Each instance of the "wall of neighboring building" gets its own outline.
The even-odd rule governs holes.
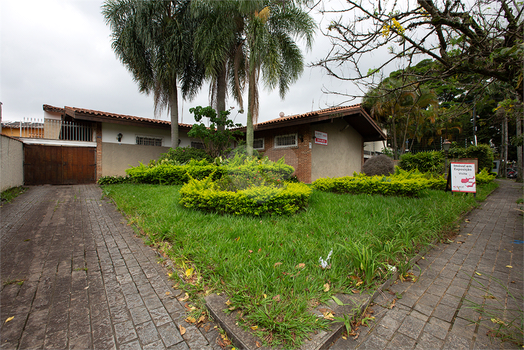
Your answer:
[[[311,182],[322,177],[333,177],[352,176],[354,172],[360,172],[363,160],[363,145],[362,136],[352,127],[345,122],[341,117],[328,122],[311,125],[312,144],[311,155],[312,162],[311,171]],[[315,143],[315,130],[327,134],[327,145],[319,144]]]
[[[311,183],[311,151],[310,147],[311,137],[309,124],[292,127],[282,128],[265,131],[255,131],[254,139],[264,138],[264,149],[257,149],[272,161],[276,161],[284,157],[285,159],[285,163],[294,167],[295,171],[294,175],[302,182],[307,183]],[[286,147],[277,147],[275,144],[275,137],[281,135],[288,135],[290,134],[296,134],[297,138],[297,145]]]
[[[140,162],[147,165],[150,160],[159,158],[160,154],[168,151],[170,147],[148,146],[119,143],[112,143],[102,142],[101,161],[101,176],[122,176],[126,175],[125,170],[133,166],[138,166]]]
[[[21,141],[8,137],[4,135],[0,135],[1,141],[0,175],[0,191],[6,190],[12,187],[23,186],[23,161],[24,157],[23,150],[23,144]]]

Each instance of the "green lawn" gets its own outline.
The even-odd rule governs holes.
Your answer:
[[[168,241],[168,255],[179,267],[187,282],[183,287],[191,296],[194,303],[201,303],[203,295],[213,292],[226,293],[230,296],[231,308],[242,309],[244,326],[258,326],[256,332],[272,345],[283,344],[285,348],[298,346],[309,333],[326,325],[307,311],[330,297],[335,293],[348,293],[354,288],[371,289],[387,277],[385,263],[395,265],[402,271],[406,269],[406,261],[422,247],[454,229],[460,216],[486,197],[497,185],[493,183],[479,188],[476,199],[471,195],[429,190],[420,198],[407,198],[359,195],[341,195],[313,190],[308,209],[290,217],[253,217],[225,216],[186,209],[179,204],[179,186],[141,185],[124,184],[103,186],[104,191],[132,221],[146,233],[150,242]],[[326,259],[333,250],[328,269],[321,268],[319,258]]]

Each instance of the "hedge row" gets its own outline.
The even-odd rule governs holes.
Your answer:
[[[203,180],[192,179],[180,189],[180,202],[184,207],[223,214],[244,215],[251,215],[258,216],[267,214],[272,215],[287,215],[292,214],[306,207],[308,202],[311,191],[309,187],[303,184],[291,183],[281,186],[268,185],[266,186],[256,186],[235,192],[221,190],[215,182],[214,183],[211,177]]]
[[[167,162],[158,162],[154,165],[146,166],[142,164],[138,166],[125,170],[131,182],[140,183],[160,184],[173,185],[181,185],[187,183],[191,178],[201,180],[210,176],[215,180],[222,178],[226,175],[230,175],[236,177],[243,177],[247,179],[260,178],[270,182],[275,182],[290,178],[295,169],[284,163],[283,159],[276,162],[269,161],[267,158],[262,160],[254,159],[250,159],[240,156],[230,160],[224,160],[222,164],[210,163],[206,160],[202,160],[198,161],[192,160],[187,164],[183,165],[177,165]]]
[[[418,197],[424,189],[445,190],[447,181],[443,176],[433,176],[429,174],[424,174],[416,170],[410,171],[404,171],[396,166],[395,174],[388,176],[377,176],[369,177],[362,174],[356,174],[352,177],[328,178],[320,178],[313,182],[313,187],[318,190],[329,192],[341,193],[360,194],[404,196]],[[496,176],[493,174],[488,173],[487,169],[483,169],[480,173],[476,175],[476,181],[479,185],[491,182]]]
[[[363,194],[393,196],[401,196],[418,197],[423,189],[431,187],[441,187],[446,185],[446,180],[440,180],[436,179],[429,181],[423,178],[409,179],[395,179],[391,177],[384,177],[380,176],[366,177],[357,176],[357,177],[324,178],[318,179],[313,183],[313,187],[318,190],[338,193]]]

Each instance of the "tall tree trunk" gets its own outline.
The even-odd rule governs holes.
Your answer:
[[[517,180],[515,181],[522,183],[523,181],[524,170],[523,163],[523,150],[524,144],[518,144],[517,147]],[[521,140],[521,139],[523,132],[522,128],[523,126],[523,122],[522,124],[523,119],[522,116],[518,115],[516,119],[516,127],[517,131],[516,132],[517,140]]]
[[[216,108],[217,116],[221,117],[221,112],[226,110],[226,91],[227,87],[226,74],[226,67],[224,62],[222,70],[219,73],[217,77],[217,85]],[[225,131],[225,126],[220,124],[217,128],[218,131]]]
[[[169,99],[169,105],[171,120],[171,148],[176,149],[179,145],[179,139],[178,116],[178,103],[177,86],[175,81],[175,85],[170,92]]]
[[[246,127],[246,151],[248,156],[251,157],[253,156],[253,147],[254,133],[253,116],[255,103],[254,99],[256,98],[255,93],[256,89],[255,84],[257,84],[255,77],[255,69],[251,69],[254,71],[250,73],[248,91],[248,109]]]
[[[503,127],[503,141],[504,157],[503,161],[504,161],[503,175],[504,179],[507,175],[507,171],[508,153],[508,122],[507,115],[504,116]]]
[[[398,148],[397,140],[396,119],[393,115],[391,127],[392,125],[393,149],[394,159],[397,160],[399,159]]]

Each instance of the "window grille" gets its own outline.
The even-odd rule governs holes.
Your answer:
[[[191,148],[200,149],[204,149],[204,144],[202,142],[198,141],[191,141]]]
[[[276,148],[281,147],[289,147],[298,146],[297,139],[297,134],[290,134],[286,135],[279,135],[275,137],[275,146]]]
[[[136,136],[136,143],[137,145],[156,146],[162,146],[162,138],[155,137],[141,136]]]

